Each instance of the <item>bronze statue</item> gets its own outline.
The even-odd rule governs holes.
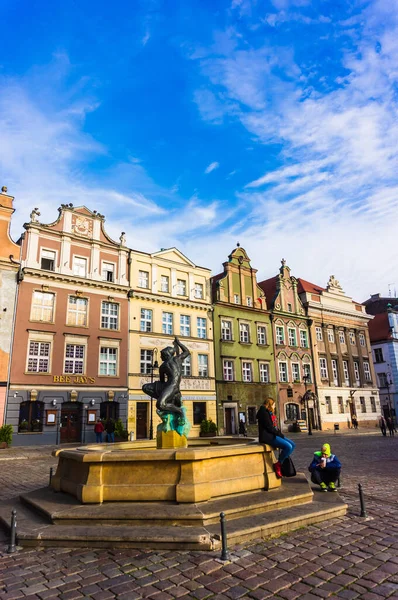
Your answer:
[[[180,389],[180,385],[182,374],[182,363],[190,354],[189,350],[176,337],[173,343],[173,347],[169,346],[161,350],[162,363],[159,369],[159,374],[160,380],[152,383],[143,384],[142,390],[152,398],[157,399],[156,406],[157,410],[161,412],[168,412],[183,416],[182,401]]]

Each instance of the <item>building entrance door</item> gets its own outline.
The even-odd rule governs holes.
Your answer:
[[[235,412],[235,408],[225,407],[225,431],[226,435],[232,435],[236,433]]]
[[[71,405],[63,404],[61,411],[60,438],[60,443],[72,443],[81,441],[81,407],[75,403],[71,403]]]
[[[148,438],[148,414],[149,402],[137,402],[137,426],[136,439],[144,439]]]

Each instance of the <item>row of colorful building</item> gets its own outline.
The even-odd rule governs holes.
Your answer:
[[[222,273],[212,277],[209,269],[196,265],[174,247],[150,254],[127,248],[124,232],[116,242],[104,231],[104,216],[87,208],[62,204],[57,219],[51,224],[41,224],[39,209],[33,209],[20,241],[12,242],[9,232],[14,200],[3,186],[0,196],[0,421],[13,425],[15,445],[92,442],[95,419],[120,419],[134,439],[152,438],[158,424],[155,403],[142,392],[142,384],[157,378],[161,348],[171,344],[175,335],[181,338],[192,354],[185,362],[181,388],[193,436],[198,436],[203,419],[216,420],[220,434],[237,434],[242,420],[248,433],[256,435],[256,411],[268,395],[277,399],[281,427],[286,431],[301,424],[324,429],[349,427],[355,414],[360,426],[375,427],[380,413],[395,415],[397,370],[396,342],[398,335],[395,309],[374,296],[365,305],[354,301],[344,293],[338,281],[332,275],[324,288],[292,276],[284,259],[277,276],[259,282],[245,250],[237,244],[223,265]],[[376,345],[371,347],[372,330]]]

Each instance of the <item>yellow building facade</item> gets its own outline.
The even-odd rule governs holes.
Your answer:
[[[172,345],[176,335],[189,350],[192,355],[184,362],[181,388],[183,403],[187,410],[187,417],[191,424],[190,437],[198,437],[202,419],[211,419],[216,423],[216,404],[212,314],[210,291],[210,270],[196,265],[174,247],[150,254],[132,250],[130,256],[129,347],[129,387],[128,430],[135,439],[156,438],[156,426],[161,422],[156,412],[156,402],[143,393],[141,385],[159,379],[160,352],[162,348]]]

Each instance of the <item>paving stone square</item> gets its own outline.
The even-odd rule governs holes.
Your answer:
[[[359,432],[350,434],[297,434],[294,439],[297,443],[294,459],[298,471],[306,472],[314,451],[328,440],[343,464],[342,483],[339,493],[349,507],[347,516],[333,521],[326,521],[271,540],[257,540],[230,549],[230,562],[221,562],[217,554],[208,552],[154,551],[147,549],[116,549],[26,548],[14,554],[6,553],[7,537],[0,531],[0,600],[74,600],[80,598],[99,600],[171,599],[222,600],[248,599],[305,600],[324,598],[361,599],[365,600],[398,599],[398,436],[391,438]],[[48,484],[49,469],[56,466],[56,460],[51,456],[49,448],[22,450],[14,448],[0,453],[0,501]],[[363,485],[368,518],[360,518],[358,483]],[[15,459],[8,461],[7,452]]]

